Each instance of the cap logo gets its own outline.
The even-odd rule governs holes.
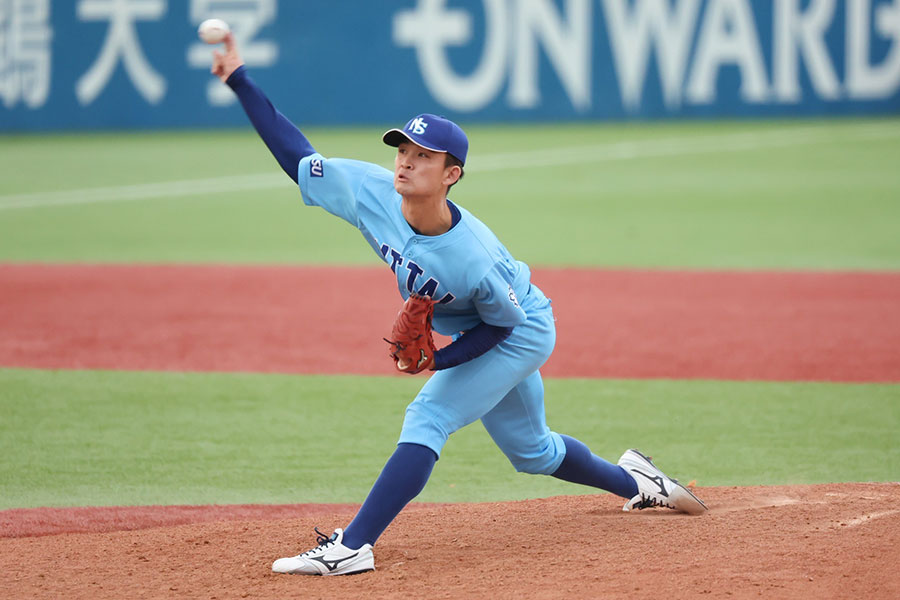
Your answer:
[[[408,129],[417,135],[423,135],[428,124],[422,117],[418,117],[410,122]]]

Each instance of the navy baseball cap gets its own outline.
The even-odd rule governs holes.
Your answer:
[[[450,154],[465,164],[468,147],[468,140],[462,129],[453,122],[443,117],[430,114],[421,114],[409,120],[403,129],[392,129],[386,132],[383,136],[384,143],[397,148],[402,142],[410,141],[432,151]]]

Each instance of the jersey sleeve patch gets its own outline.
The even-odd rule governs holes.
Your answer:
[[[508,287],[508,298],[513,304],[516,308],[520,308],[519,302],[511,284]]]
[[[503,266],[495,265],[478,284],[473,298],[473,302],[481,320],[491,325],[503,327],[513,327],[524,323],[527,319],[527,315],[519,304],[517,296],[508,278],[508,274]]]

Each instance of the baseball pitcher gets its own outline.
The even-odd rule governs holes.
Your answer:
[[[691,514],[704,513],[707,507],[689,490],[664,474],[642,453],[628,449],[615,465],[593,454],[582,442],[551,430],[545,421],[543,384],[539,370],[551,354],[555,343],[555,325],[550,301],[531,281],[529,266],[515,259],[486,225],[447,195],[463,176],[468,152],[468,138],[457,124],[434,114],[421,114],[383,135],[382,142],[396,149],[393,171],[366,162],[320,156],[302,133],[276,110],[249,76],[232,35],[226,35],[224,52],[214,52],[212,72],[235,92],[252,124],[286,173],[298,184],[304,204],[321,208],[355,226],[395,278],[403,303],[385,353],[399,371],[433,373],[407,408],[398,444],[353,521],[329,535],[318,532],[317,546],[303,554],[274,561],[274,572],[316,575],[352,574],[374,569],[373,547],[380,535],[405,506],[422,491],[450,435],[478,419],[517,471],[549,476],[609,491],[626,499],[624,510],[664,507]],[[435,349],[431,328],[454,339],[447,347]]]

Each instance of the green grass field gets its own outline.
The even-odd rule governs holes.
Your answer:
[[[500,127],[472,127],[468,173],[451,196],[491,226],[517,257],[533,265],[628,268],[900,270],[900,119],[863,120]],[[203,503],[360,502],[394,446],[405,406],[423,380],[390,378],[57,371],[0,369],[0,508],[36,506]],[[294,187],[251,131],[0,137],[0,262],[194,262],[379,264],[355,230],[318,209],[304,208]],[[549,380],[547,415],[554,429],[582,438],[599,454],[614,460],[628,446],[642,447],[674,475],[698,479],[700,486],[900,480],[900,386],[692,381]],[[454,435],[419,501],[489,501],[588,492],[549,478],[516,474],[477,424]],[[379,142],[380,128],[307,131],[321,153],[389,163],[393,153]]]
[[[0,507],[74,505],[335,502],[361,502],[391,452],[401,423],[404,406],[422,380],[396,378],[99,372],[4,370],[0,372]],[[635,445],[653,453],[661,467],[698,478],[701,485],[733,485],[895,480],[900,464],[896,433],[900,428],[900,409],[896,386],[690,381],[548,380],[547,416],[552,427],[584,440],[597,453],[613,460],[627,447]],[[504,500],[589,492],[589,488],[574,486],[549,478],[516,473],[477,423],[452,436],[420,501]]]
[[[895,164],[900,152],[900,119],[836,121],[546,126],[542,127],[472,127],[468,174],[450,195],[492,227],[517,257],[535,266],[570,265],[622,267],[777,269],[897,269],[900,265],[900,174]],[[317,209],[305,209],[296,190],[252,131],[0,137],[0,260],[375,264],[376,259],[351,227]],[[323,154],[391,163],[392,150],[380,143],[380,128],[335,131],[311,130],[307,135]],[[153,197],[148,185],[164,186]]]

